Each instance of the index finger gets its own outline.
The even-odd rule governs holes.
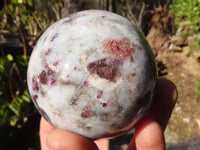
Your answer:
[[[48,149],[47,145],[46,140],[50,132],[51,132],[56,129],[51,125],[42,117],[41,116],[40,127],[40,139],[41,149],[44,150]]]

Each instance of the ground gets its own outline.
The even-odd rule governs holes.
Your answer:
[[[150,20],[151,26],[148,30],[146,37],[149,43],[152,48],[157,61],[158,65],[159,76],[167,78],[171,80],[176,84],[179,94],[177,103],[172,114],[168,125],[165,134],[167,143],[175,143],[183,141],[195,136],[200,135],[200,97],[195,89],[195,85],[200,81],[200,62],[197,61],[200,59],[200,48],[195,46],[197,39],[197,35],[193,35],[185,38],[183,36],[187,29],[180,30],[175,27],[173,16],[169,15],[168,9],[155,9],[152,19]]]
[[[167,70],[167,75],[163,76],[173,81],[176,85],[178,89],[179,96],[178,97],[178,101],[173,112],[169,122],[166,134],[166,138],[167,142],[179,142],[190,138],[195,136],[200,135],[200,127],[199,123],[200,117],[200,104],[198,100],[198,96],[196,91],[195,89],[195,85],[200,79],[200,64],[196,62],[194,58],[193,57],[189,58],[185,56],[183,52],[179,53],[181,52],[175,53],[177,52],[172,52],[162,56],[162,60],[167,62],[166,66]]]

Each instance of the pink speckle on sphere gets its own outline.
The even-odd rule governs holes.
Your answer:
[[[53,42],[57,37],[58,39],[58,33],[57,33],[52,37],[51,42]]]
[[[89,118],[91,115],[91,111],[87,106],[84,108],[84,112],[81,113],[81,117],[85,118]]]
[[[103,93],[103,91],[98,91],[97,96],[96,96],[98,99],[102,97]]]
[[[115,82],[115,78],[119,76],[120,76],[120,74],[119,65],[123,64],[118,62],[120,62],[119,60],[102,59],[103,60],[98,60],[94,62],[89,63],[87,67],[88,71],[90,71],[93,75],[94,73],[98,75],[99,77],[104,78],[110,81]]]
[[[110,55],[113,55],[118,58],[127,58],[131,57],[134,51],[133,47],[131,47],[131,45],[127,38],[121,38],[123,39],[119,39],[113,40],[115,39],[105,41],[104,44],[105,49],[110,53],[112,54]]]
[[[33,79],[32,77],[32,88],[34,91],[38,91],[39,89],[39,87],[37,82],[34,77]]]

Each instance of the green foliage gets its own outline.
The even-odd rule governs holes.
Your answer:
[[[34,43],[35,41],[45,29],[49,26],[50,22],[54,22],[56,19],[50,19],[49,10],[45,11],[36,7],[37,5],[35,0],[5,0],[7,2],[0,12],[0,30],[8,30],[10,34],[19,35],[23,43],[24,49],[24,56],[17,55],[14,49],[9,51],[14,53],[6,54],[8,50],[2,47],[1,46],[0,67],[0,136],[0,149],[9,149],[8,147],[13,143],[17,144],[19,140],[17,135],[21,134],[23,129],[26,124],[27,119],[28,119],[32,116],[35,109],[31,100],[30,96],[28,92],[26,81],[28,61],[29,61],[28,56],[26,56],[26,47],[27,43]],[[53,12],[58,16],[54,18],[59,18],[59,12],[62,5],[58,0],[50,0],[46,2],[48,2],[54,10]]]
[[[183,37],[185,37],[186,39],[187,36],[198,35],[197,38],[196,46],[200,47],[200,1],[198,0],[173,0],[172,4],[170,6],[171,10],[170,13],[175,16],[175,23],[179,29],[184,30]]]
[[[183,28],[185,24],[185,26],[192,27],[193,29],[193,33],[195,30],[199,30],[200,20],[200,1],[196,0],[190,1],[192,0],[173,0],[173,2],[170,7],[171,9],[171,14],[175,15],[175,23],[179,26],[177,27]],[[182,21],[186,21],[184,25],[183,26]]]
[[[196,81],[195,88],[195,89],[198,95],[200,96],[200,81],[198,81],[197,83]]]
[[[13,101],[9,103],[9,102],[5,100],[1,100],[0,103],[0,127],[2,127],[6,125],[13,126],[19,128],[23,127],[24,124],[23,119],[28,115],[26,114],[30,114],[31,110],[33,109],[32,106],[31,100],[27,90],[25,90],[23,94],[20,96],[16,97]]]
[[[42,32],[48,27],[49,23],[49,19],[47,15],[47,14],[40,12],[36,11],[35,6],[34,0],[11,0],[11,3],[8,5],[3,9],[0,12],[0,20],[2,20],[0,24],[0,29],[8,30],[14,33],[16,33],[18,29],[17,30],[17,26],[19,26],[23,32],[26,39],[31,40],[35,40],[40,34]]]
[[[22,127],[24,126],[26,122],[25,121],[33,111],[34,109],[30,96],[28,92],[26,84],[26,80],[24,80],[26,77],[26,72],[28,63],[28,59],[25,59],[24,56],[20,56],[14,57],[10,54],[7,54],[9,55],[2,57],[1,55],[0,60],[0,136],[1,134],[0,141],[0,149],[6,149],[9,144],[17,139],[17,136]]]
[[[19,123],[23,118],[27,116],[28,112],[29,114],[33,108],[32,107],[31,99],[27,90],[27,87],[24,78],[26,78],[26,70],[28,63],[28,59],[25,60],[23,56],[18,56],[17,58],[13,58],[13,56],[9,54],[8,55],[4,57],[0,57],[0,109],[0,127],[4,126],[5,125],[9,125],[13,126],[22,127],[24,123]]]
[[[200,81],[198,81],[197,83],[196,81],[195,88],[195,89],[197,93],[197,103],[199,103],[200,101]]]

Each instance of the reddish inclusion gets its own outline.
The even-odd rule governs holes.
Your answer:
[[[57,33],[52,37],[51,42],[52,42],[58,37],[58,33]]]
[[[39,91],[39,87],[37,82],[34,77],[33,79],[32,77],[32,87],[34,91]]]
[[[102,97],[103,93],[104,92],[100,90],[100,91],[97,92],[97,94],[96,98],[98,99]]]
[[[131,57],[134,51],[133,46],[131,46],[131,44],[127,38],[121,38],[123,39],[112,40],[108,40],[104,42],[103,46],[107,51],[107,52],[112,54],[113,55],[118,58],[127,58]]]
[[[43,84],[47,85],[48,83],[48,81],[47,76],[48,78],[46,71],[43,70],[40,74],[39,76],[39,80],[41,84]]]
[[[34,95],[33,98],[33,99],[37,104],[36,100],[38,99],[38,95]]]
[[[46,84],[55,85],[56,84],[56,80],[54,71],[50,68],[48,64],[45,64],[45,69],[47,70],[44,70],[40,73],[38,77],[41,84],[48,85]]]
[[[85,118],[89,118],[91,115],[91,111],[87,106],[84,108],[84,112],[81,113],[81,117]]]
[[[115,82],[115,78],[120,76],[121,74],[119,69],[119,65],[121,65],[124,63],[120,60],[115,59],[111,60],[107,60],[109,59],[107,58],[99,60],[89,63],[87,67],[88,71],[93,74],[96,73],[100,78],[104,78],[110,81]]]
[[[104,108],[107,106],[107,103],[101,103]]]
[[[136,73],[132,73],[131,76],[134,76],[132,77],[136,76]]]
[[[82,84],[86,87],[90,86],[89,85],[88,81],[86,81]]]
[[[53,64],[56,68],[59,64],[59,61],[57,61]]]

